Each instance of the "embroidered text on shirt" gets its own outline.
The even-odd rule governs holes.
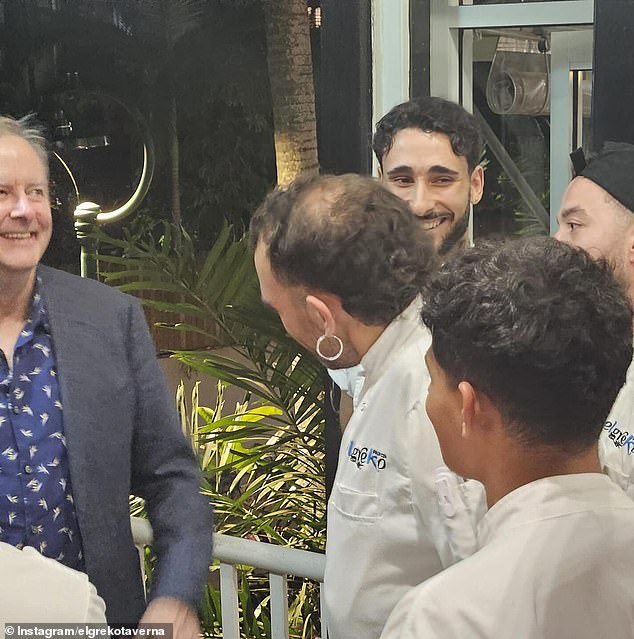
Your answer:
[[[387,462],[387,455],[384,453],[371,447],[370,448],[366,447],[359,448],[354,446],[354,440],[351,440],[349,444],[347,453],[349,460],[355,464],[360,469],[365,465],[372,465],[377,472],[386,468]]]
[[[634,452],[634,434],[629,434],[629,432],[624,432],[617,428],[618,421],[610,422],[612,421],[606,421],[603,429],[608,432],[608,437],[613,441],[615,446],[618,447],[627,446],[627,455],[632,455]]]

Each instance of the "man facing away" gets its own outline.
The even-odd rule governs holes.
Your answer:
[[[199,491],[200,479],[193,453],[184,436],[160,371],[142,310],[137,300],[99,283],[83,279],[38,264],[50,240],[52,225],[48,183],[48,161],[43,135],[27,121],[1,117],[0,122],[0,490],[0,540],[19,548],[30,546],[73,569],[85,571],[105,601],[109,623],[173,623],[176,637],[196,637],[199,627],[195,608],[208,572],[211,550],[211,510]],[[129,494],[143,496],[154,532],[154,547],[157,557],[150,605],[146,607],[138,555],[133,544],[129,515]]]
[[[613,269],[615,275],[626,291],[633,305],[634,298],[634,146],[622,143],[607,143],[598,155],[591,159],[569,185],[564,195],[558,216],[559,228],[555,236],[559,240],[587,250],[593,257],[606,259]],[[630,366],[626,382],[611,410],[604,424],[600,442],[599,452],[604,470],[634,499],[634,366]]]
[[[403,202],[370,177],[346,175],[305,178],[270,194],[252,218],[250,234],[263,301],[275,309],[289,334],[333,369],[363,364],[354,412],[343,436],[333,490],[328,505],[326,564],[324,589],[326,621],[332,639],[377,639],[393,606],[407,590],[475,550],[473,523],[484,503],[480,485],[466,485],[445,467],[432,426],[424,413],[423,398],[430,379],[422,359],[431,339],[419,320],[419,288],[434,267],[431,240]]]
[[[477,247],[445,263],[426,291],[422,317],[434,337],[426,356],[431,376],[426,405],[448,466],[458,473],[484,482],[489,509],[479,526],[479,551],[412,590],[395,608],[381,638],[385,639],[495,639],[520,637],[524,639],[631,639],[634,625],[634,503],[600,470],[598,440],[605,418],[623,382],[632,354],[632,309],[606,263],[596,262],[585,252],[546,238]]]
[[[407,202],[423,228],[432,238],[439,256],[443,259],[455,250],[468,244],[468,227],[473,205],[478,203],[482,197],[485,173],[479,164],[483,150],[483,141],[475,117],[458,104],[438,97],[422,97],[397,105],[378,121],[373,138],[373,147],[379,166],[379,178],[388,190]]]

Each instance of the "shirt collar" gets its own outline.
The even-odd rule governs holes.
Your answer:
[[[390,358],[405,344],[413,337],[419,337],[421,331],[426,331],[420,316],[422,302],[421,297],[416,297],[407,308],[390,323],[361,360],[361,365],[364,377],[364,384],[359,396],[363,396],[382,375]],[[423,361],[420,366],[424,366]]]
[[[30,312],[24,327],[23,331],[27,331],[33,333],[40,327],[48,333],[50,330],[48,318],[41,293],[42,283],[41,277],[37,275],[33,291]]]
[[[600,473],[580,473],[547,477],[525,484],[506,495],[491,507],[478,525],[478,536],[480,548],[489,543],[499,535],[528,523],[592,509],[598,506],[604,507],[608,505],[612,496],[609,489],[613,484],[609,477]],[[618,488],[613,498],[617,499],[622,492]]]

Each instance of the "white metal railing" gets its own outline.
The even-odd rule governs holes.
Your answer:
[[[214,537],[213,550],[213,558],[220,563],[221,606],[223,639],[240,639],[238,596],[237,564],[269,571],[271,631],[271,639],[289,639],[287,583],[287,574],[323,583],[325,559],[325,555],[271,544],[243,539],[217,533]],[[143,547],[153,544],[152,529],[149,521],[132,516],[131,525],[135,545],[142,551]],[[327,639],[323,614],[322,616],[322,639]],[[320,603],[323,612],[323,590],[320,589]]]

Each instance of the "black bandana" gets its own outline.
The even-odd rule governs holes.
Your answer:
[[[578,149],[571,154],[571,158],[575,171],[575,176],[582,176],[596,183],[627,209],[634,213],[634,145],[614,142],[606,142],[597,156],[591,157],[587,163],[582,150]]]

